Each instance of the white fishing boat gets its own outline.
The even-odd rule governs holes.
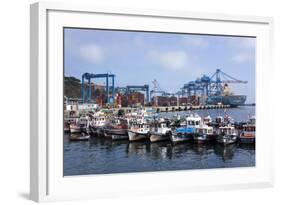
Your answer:
[[[103,115],[93,115],[91,120],[90,123],[90,130],[91,134],[99,136],[104,136],[104,126],[106,125],[107,121],[107,116]]]
[[[145,139],[149,139],[150,135],[150,125],[146,122],[142,121],[144,122],[139,122],[133,123],[128,131],[129,140],[132,141],[142,140]]]
[[[87,116],[85,116],[75,119],[75,121],[70,123],[69,127],[70,133],[79,133],[84,131],[85,132],[88,127],[89,120]]]
[[[222,126],[218,128],[218,132],[216,137],[216,141],[219,143],[226,145],[228,144],[235,143],[237,141],[238,135],[237,131],[233,125],[225,125],[227,126]]]
[[[69,126],[70,133],[80,133],[81,132],[80,125],[77,123],[71,123]]]
[[[194,137],[194,141],[198,143],[203,143],[209,141],[216,139],[215,138],[213,127],[209,126],[205,124],[203,124],[196,128],[196,129]]]
[[[161,119],[153,122],[150,128],[150,141],[153,142],[167,140],[169,140],[171,135],[171,127],[170,129],[167,125],[168,122],[163,119],[163,118]]]

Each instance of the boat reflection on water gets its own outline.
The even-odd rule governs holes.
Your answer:
[[[231,144],[225,146],[212,142],[200,144],[189,141],[175,144],[169,141],[161,141],[156,143],[152,143],[148,140],[131,142],[128,140],[114,140],[98,137],[92,138],[88,141],[84,141],[74,142],[70,141],[67,135],[64,140],[64,157],[72,159],[72,163],[64,163],[64,175],[87,174],[97,174],[116,173],[137,172],[154,171],[177,170],[200,169],[232,167],[244,167],[255,166],[255,146],[250,144],[241,144],[237,143]]]
[[[152,143],[150,145],[150,152],[151,158],[155,160],[160,159],[172,159],[172,143],[165,141],[160,141],[162,142]]]
[[[224,161],[232,160],[234,156],[235,151],[237,147],[237,144],[229,144],[224,146],[224,145],[219,144],[215,144],[214,149],[214,153],[220,157]]]
[[[127,147],[126,151],[129,157],[130,154],[131,155],[137,154],[140,155],[145,155],[149,153],[150,153],[150,142],[147,140],[143,141],[137,141],[129,142],[127,143]]]
[[[247,150],[255,151],[255,146],[250,144],[230,144],[226,146],[223,146],[214,142],[212,142],[201,144],[189,142],[174,144],[169,141],[164,141],[155,143],[151,143],[147,140],[141,141],[131,142],[128,140],[118,140],[114,141],[103,138],[94,138],[89,141],[90,146],[98,146],[108,150],[113,150],[121,146],[126,147],[125,151],[128,157],[131,155],[141,155],[149,157],[154,160],[159,159],[169,159],[185,157],[191,156],[196,156],[200,160],[200,156],[204,158],[206,156],[214,154],[220,157],[224,161],[230,160],[234,157],[237,148]]]

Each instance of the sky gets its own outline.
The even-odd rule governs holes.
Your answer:
[[[73,76],[81,80],[82,74],[86,72],[97,74],[104,73],[116,74],[115,85],[122,87],[128,85],[141,85],[148,84],[153,90],[153,79],[157,80],[162,90],[170,93],[174,93],[180,90],[184,84],[195,80],[203,75],[211,76],[218,69],[240,80],[249,82],[246,84],[232,84],[230,85],[235,94],[239,94],[247,95],[247,103],[255,102],[255,53],[256,39],[252,37],[220,36],[148,32],[121,31],[88,29],[65,28],[64,33],[64,64],[65,76]],[[105,79],[96,79],[91,81],[101,84],[104,84]]]

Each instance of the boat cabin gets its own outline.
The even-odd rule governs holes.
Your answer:
[[[234,127],[232,126],[227,126],[223,127],[220,127],[218,131],[218,135],[219,134],[231,135],[236,134],[236,131]]]
[[[200,125],[202,120],[200,116],[196,115],[195,116],[191,115],[192,116],[188,116],[186,119],[186,123],[187,127],[195,127]]]
[[[154,131],[159,132],[157,131],[162,131],[168,129],[169,129],[167,125],[167,122],[165,121],[156,121],[158,122],[154,122],[151,127],[151,130]]]
[[[243,131],[248,132],[255,132],[255,125],[249,124],[245,124],[247,125],[243,125]]]
[[[107,118],[104,116],[100,116],[98,117],[94,117],[92,120],[92,125],[95,126],[101,126],[105,125],[106,121],[107,123]]]
[[[206,126],[202,127],[196,128],[196,132],[199,134],[203,134],[212,135],[213,133],[213,128],[208,126]]]
[[[136,130],[140,132],[144,132],[149,131],[150,127],[150,125],[146,123],[142,123],[140,124],[133,124],[131,128],[132,130]]]

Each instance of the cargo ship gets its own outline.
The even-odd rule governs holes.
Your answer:
[[[246,95],[234,95],[234,94],[230,89],[227,83],[223,87],[223,91],[221,94],[217,94],[211,95],[208,97],[206,103],[209,104],[215,105],[217,104],[230,105],[231,107],[235,107],[240,106],[245,104],[247,97]]]

